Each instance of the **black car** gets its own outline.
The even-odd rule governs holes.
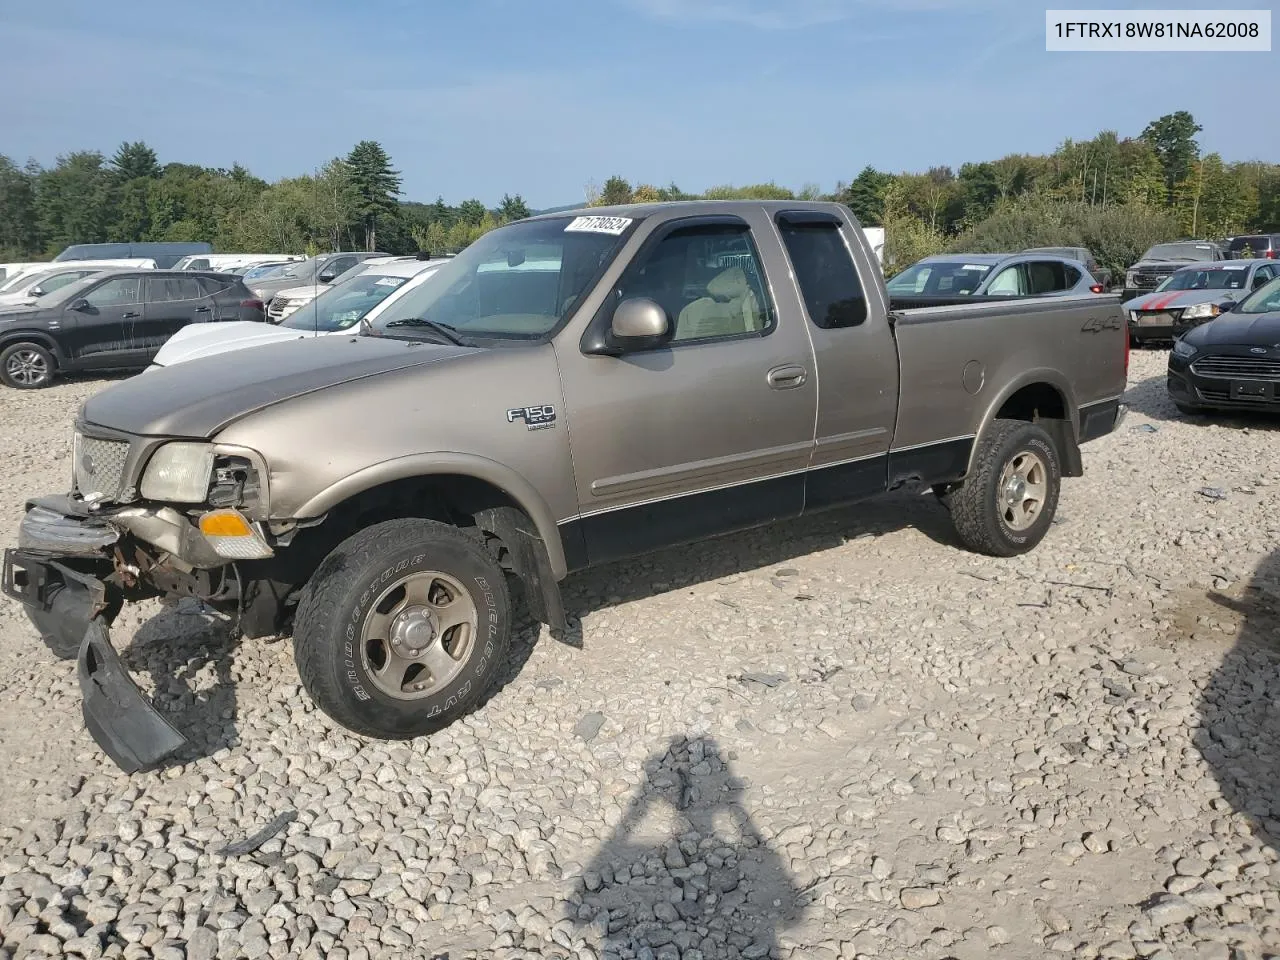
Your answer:
[[[227,274],[149,270],[101,272],[74,282],[46,295],[35,305],[0,309],[0,383],[23,390],[48,386],[57,374],[90,370],[145,368],[167,339],[185,325],[196,322],[265,320],[264,304],[250,293],[239,277]]]
[[[1188,414],[1214,409],[1280,412],[1280,278],[1271,281],[1211,321],[1192,328],[1174,342],[1168,361],[1167,389],[1178,410]]]
[[[1124,280],[1123,300],[1127,301],[1142,294],[1151,292],[1169,275],[1186,264],[1201,261],[1220,261],[1228,258],[1220,245],[1206,240],[1186,240],[1157,244],[1148,249],[1139,260],[1127,269]]]

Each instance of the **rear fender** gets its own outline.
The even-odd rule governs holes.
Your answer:
[[[1072,387],[1060,372],[1045,367],[1022,372],[1005,386],[983,410],[975,430],[976,439],[971,451],[966,476],[973,470],[982,445],[1001,409],[1020,389],[1037,384],[1047,384],[1059,394],[1066,414],[1065,418],[1039,417],[1034,421],[1053,438],[1059,454],[1063,477],[1078,477],[1083,475],[1082,459],[1078,439],[1078,408]]]

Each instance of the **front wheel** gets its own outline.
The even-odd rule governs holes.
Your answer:
[[[49,386],[54,379],[55,361],[53,355],[42,345],[32,342],[21,342],[9,346],[0,352],[0,381],[10,387],[18,389],[36,389]]]
[[[952,519],[960,538],[972,550],[994,556],[1009,557],[1028,552],[1042,540],[1052,522],[1060,493],[1061,471],[1059,455],[1050,436],[1037,424],[1013,420],[996,420],[982,441],[973,471],[960,487],[950,494]]]
[[[384,739],[408,739],[441,729],[466,713],[492,683],[502,663],[511,632],[510,602],[503,570],[488,556],[480,540],[453,526],[423,519],[400,519],[374,525],[345,540],[325,558],[303,592],[295,621],[293,650],[300,678],[316,705],[339,724],[359,734]]]

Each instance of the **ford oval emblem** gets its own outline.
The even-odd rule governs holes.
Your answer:
[[[1268,352],[1267,348],[1263,347],[1253,347],[1249,349],[1251,353],[1256,354],[1264,355]]]

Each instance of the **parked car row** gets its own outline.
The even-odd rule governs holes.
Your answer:
[[[886,285],[891,295],[927,301],[931,298],[964,296],[973,298],[998,297],[1070,296],[1106,293],[1106,286],[1079,260],[1046,252],[1029,251],[1015,254],[951,254],[926,257],[890,279]]]
[[[25,390],[48,386],[58,374],[88,370],[144,368],[169,337],[188,324],[221,321],[263,321],[263,303],[252,296],[239,277],[225,274],[162,270],[115,270],[94,272],[64,284],[33,301],[0,309],[0,384]]]

